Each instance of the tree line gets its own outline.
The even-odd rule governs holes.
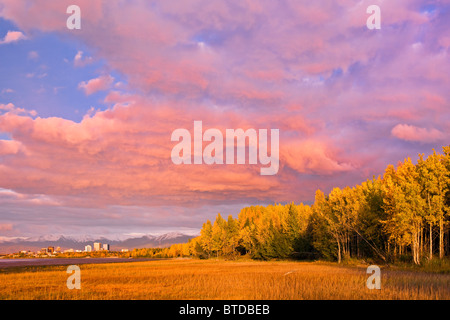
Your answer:
[[[225,220],[219,213],[213,223],[209,220],[204,223],[199,236],[184,244],[173,245],[169,248],[158,250],[156,255],[163,257],[195,256],[202,258],[218,257],[235,258],[242,255],[247,255],[255,259],[293,258],[304,259],[314,259],[319,258],[340,261],[353,258],[389,262],[404,261],[420,264],[425,259],[430,260],[435,256],[442,260],[448,253],[450,244],[449,225],[450,191],[450,146],[443,147],[443,154],[434,151],[427,158],[421,153],[415,165],[409,157],[396,166],[388,165],[382,177],[373,178],[353,187],[335,188],[327,195],[320,190],[316,191],[313,205],[289,203],[264,206],[253,206],[242,209],[236,219],[230,216]],[[144,255],[142,249],[135,249],[132,254],[136,256]]]

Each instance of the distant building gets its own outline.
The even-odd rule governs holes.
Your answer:
[[[128,252],[130,250],[126,249],[121,249],[121,252]]]
[[[58,246],[57,248],[56,246],[55,252],[61,252],[61,248]]]
[[[42,249],[38,252],[41,254],[46,254],[47,252],[47,248],[40,248]]]
[[[86,245],[85,248],[85,252],[91,252],[92,250],[92,246],[90,245]]]
[[[70,249],[68,249],[63,252],[67,253],[70,252],[70,253],[74,252],[74,249],[72,248]]]
[[[95,242],[94,245],[94,251],[100,251],[101,249],[102,244],[99,242]]]
[[[103,250],[108,251],[110,250],[110,245],[108,244],[103,244],[103,248],[102,246]]]
[[[54,251],[54,247],[50,246],[49,246],[47,250],[48,253],[53,254],[55,250]]]

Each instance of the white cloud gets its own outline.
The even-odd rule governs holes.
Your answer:
[[[86,65],[92,63],[93,59],[92,57],[83,57],[83,51],[78,51],[74,58],[74,66],[79,67],[85,66]]]

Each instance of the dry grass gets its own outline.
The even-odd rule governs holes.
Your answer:
[[[333,264],[298,262],[276,262],[193,260],[186,259],[180,260],[169,260],[125,263],[80,265],[81,271],[81,290],[70,290],[65,286],[68,275],[63,266],[43,267],[0,271],[0,299],[162,299],[243,299],[283,300],[292,299],[450,299],[450,275],[382,269],[382,290],[370,290],[366,288],[367,275],[365,267],[343,267]]]

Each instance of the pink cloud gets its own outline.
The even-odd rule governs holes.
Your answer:
[[[427,142],[432,142],[436,141],[441,140],[445,137],[444,133],[434,128],[429,129],[417,127],[412,125],[402,124],[398,124],[391,131],[392,135],[400,139],[408,141]]]
[[[34,110],[27,110],[23,108],[16,107],[14,104],[10,103],[6,104],[0,104],[0,112],[3,111],[4,111],[15,114],[28,114],[32,116],[36,116],[37,114],[38,113]],[[14,91],[10,89],[11,90],[7,92],[14,92]]]
[[[174,143],[170,143],[170,135],[174,128],[185,128],[192,131],[193,119],[203,119],[205,128],[218,128],[224,133],[226,128],[266,128],[269,119],[265,117],[246,119],[231,111],[218,116],[203,106],[163,104],[150,103],[136,96],[126,106],[121,104],[124,98],[116,93],[109,98],[117,103],[110,109],[87,116],[79,123],[59,118],[35,118],[9,113],[0,116],[0,131],[10,132],[15,141],[0,146],[4,153],[10,154],[11,158],[5,160],[0,168],[0,179],[5,182],[2,187],[23,193],[44,194],[73,204],[74,197],[87,197],[84,201],[93,205],[105,203],[157,205],[169,202],[174,205],[183,204],[222,201],[241,201],[246,198],[267,200],[267,196],[282,201],[288,201],[294,194],[290,184],[280,184],[289,174],[288,167],[299,173],[327,175],[354,169],[351,165],[340,160],[337,152],[331,150],[329,143],[318,139],[306,140],[292,140],[280,150],[280,158],[282,167],[276,177],[265,177],[260,175],[260,165],[246,165],[176,166],[171,161],[170,154]],[[289,119],[270,119],[281,131],[301,134],[314,134],[314,129],[300,116]],[[27,152],[18,153],[18,146]]]
[[[0,44],[6,44],[19,41],[19,40],[23,40],[27,38],[26,37],[22,32],[18,31],[8,31],[3,40],[0,40]]]
[[[96,92],[106,90],[110,88],[112,86],[114,79],[112,76],[108,75],[104,75],[97,78],[92,79],[86,82],[82,81],[84,82],[79,83],[78,88],[83,89],[86,95],[90,95]]]
[[[63,196],[68,195],[94,194],[100,199],[113,199],[119,202],[133,201],[151,203],[167,201],[196,201],[194,195],[198,192],[208,192],[199,197],[205,200],[215,197],[223,197],[225,189],[229,197],[232,193],[236,198],[244,190],[250,193],[259,194],[273,184],[260,177],[252,167],[211,167],[207,169],[191,166],[174,166],[170,160],[171,145],[170,141],[171,127],[163,123],[168,119],[172,119],[174,127],[191,127],[193,122],[187,122],[170,109],[159,108],[156,112],[146,105],[133,104],[129,107],[115,106],[113,110],[98,112],[91,117],[86,116],[80,124],[58,118],[31,118],[8,113],[0,116],[0,130],[9,132],[20,141],[26,149],[29,156],[22,154],[5,162],[0,169],[0,176],[3,182],[7,176],[14,177],[5,185],[8,189],[19,190],[24,192]],[[11,154],[13,145],[2,143],[2,150]],[[246,185],[241,185],[242,178],[246,181]],[[187,198],[180,195],[185,194]]]
[[[13,228],[12,224],[7,224],[1,223],[0,226],[0,231],[4,232],[5,231],[11,231]]]
[[[330,175],[339,172],[351,171],[355,169],[352,164],[341,161],[338,160],[335,153],[330,146],[323,141],[310,139],[303,141],[286,143],[282,145],[281,154],[280,156],[282,163],[301,173],[325,175]]]
[[[20,22],[20,28],[28,32],[37,27],[41,30],[46,31],[67,31],[66,22],[67,16],[66,11],[67,7],[73,4],[73,1],[69,0],[54,1],[38,0],[24,4],[24,1],[2,0],[2,10],[0,13],[5,19],[12,19]],[[75,3],[81,8],[84,23],[97,20],[102,16],[102,1],[79,0]]]
[[[16,154],[20,151],[21,147],[21,143],[16,141],[10,140],[0,140],[0,156],[5,155],[11,155]]]
[[[393,135],[404,141],[436,142],[445,135],[441,131],[400,124],[390,131],[394,124],[423,118],[425,128],[444,127],[448,118],[448,93],[450,66],[445,50],[433,50],[432,39],[447,49],[448,41],[443,28],[435,27],[429,16],[420,13],[421,1],[411,0],[382,2],[382,30],[375,32],[366,31],[366,8],[373,3],[367,0],[357,2],[348,0],[313,2],[287,1],[281,5],[272,1],[243,1],[239,2],[187,0],[174,5],[164,1],[152,6],[141,6],[142,2],[129,3],[101,1],[77,1],[83,13],[83,29],[75,34],[65,27],[65,10],[72,2],[68,0],[27,2],[4,0],[0,15],[15,22],[26,34],[34,28],[76,37],[95,53],[94,59],[105,59],[110,70],[116,70],[127,77],[127,86],[108,93],[104,101],[109,108],[101,112],[91,111],[80,123],[56,117],[33,119],[16,107],[0,105],[5,114],[0,116],[0,130],[9,133],[18,144],[3,143],[0,148],[9,155],[0,165],[0,177],[8,187],[25,192],[48,194],[71,202],[150,204],[169,202],[184,205],[205,201],[290,200],[298,196],[299,182],[306,175],[328,176],[324,186],[343,182],[331,179],[345,173],[351,174],[360,169],[364,174],[382,172],[385,162],[404,156],[405,148],[389,153],[380,146]],[[217,128],[223,132],[226,128],[279,128],[281,133],[280,170],[276,177],[261,177],[256,166],[174,166],[170,161],[170,133],[177,128],[191,128],[194,120],[203,120],[205,126]],[[102,76],[78,84],[87,95],[113,88],[112,76]],[[74,65],[83,65],[87,58],[79,51],[74,59]],[[313,196],[315,183],[303,187]],[[126,92],[127,87],[144,94],[139,95]]]

